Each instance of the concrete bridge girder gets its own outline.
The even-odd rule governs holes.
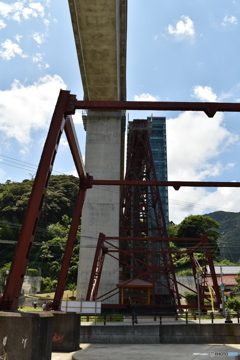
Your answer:
[[[69,4],[76,46],[83,86],[85,100],[124,100],[126,97],[126,38],[127,28],[126,24],[127,16],[127,0],[69,0]]]

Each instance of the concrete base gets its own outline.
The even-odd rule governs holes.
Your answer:
[[[208,343],[223,344],[240,344],[240,328],[239,324],[231,324],[203,324],[173,325],[168,325],[160,326],[160,342],[166,344],[204,344]]]
[[[94,343],[117,344],[159,344],[159,325],[150,325],[122,326],[109,326],[81,326],[81,335],[80,337],[81,343]]]
[[[0,312],[0,357],[4,359],[14,360],[18,360],[22,359],[27,360],[51,360],[52,346],[53,322],[53,317],[52,313],[45,312],[39,313],[7,312]]]
[[[222,344],[240,344],[240,325],[231,323],[233,324],[194,324],[157,325],[113,326],[81,326],[81,334],[80,339],[81,343],[104,344],[173,344],[205,344],[209,343]]]
[[[76,313],[57,312],[53,312],[54,320],[54,326],[52,342],[52,350],[59,352],[70,352],[74,351],[79,350],[80,328],[80,314]]]

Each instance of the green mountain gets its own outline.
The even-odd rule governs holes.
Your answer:
[[[218,211],[211,213],[205,215],[210,217],[215,220],[220,224],[220,228],[221,238],[219,242],[220,252],[220,259],[227,259],[235,263],[240,260],[240,213],[230,212]]]

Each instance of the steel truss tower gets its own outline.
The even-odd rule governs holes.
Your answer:
[[[144,280],[153,285],[151,297],[151,303],[175,303],[176,283],[169,280],[170,278],[175,279],[173,266],[170,254],[162,251],[169,251],[169,242],[163,240],[168,236],[162,206],[159,188],[158,186],[136,186],[123,186],[120,213],[120,236],[127,239],[120,242],[120,248],[126,250],[132,251],[134,255],[129,262],[123,252],[120,257],[120,279],[124,281],[136,278]],[[149,138],[151,131],[151,122],[144,120],[136,120],[129,123],[128,136],[127,159],[126,180],[143,181],[157,181]],[[135,238],[142,238],[142,240],[135,240]],[[156,238],[162,238],[162,240],[156,240]]]

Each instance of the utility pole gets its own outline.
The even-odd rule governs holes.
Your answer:
[[[220,271],[221,283],[220,288],[221,286],[222,303],[222,313],[224,317],[225,315],[225,305],[224,292],[224,288],[225,286],[223,282],[223,277],[222,266],[220,266]]]
[[[201,313],[200,302],[200,286],[202,278],[201,279],[201,274],[197,273],[197,279],[196,277],[197,286],[198,302],[198,309],[199,325],[201,322],[200,318],[201,316],[200,311]]]

